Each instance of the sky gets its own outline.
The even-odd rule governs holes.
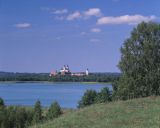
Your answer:
[[[0,71],[15,72],[49,72],[53,70],[58,70],[65,64],[70,66],[71,71],[75,72],[80,71],[84,71],[88,68],[90,72],[120,72],[117,66],[121,56],[120,49],[123,45],[125,39],[129,37],[132,30],[139,23],[143,21],[147,22],[151,21],[155,22],[159,22],[160,12],[160,0],[0,0]]]

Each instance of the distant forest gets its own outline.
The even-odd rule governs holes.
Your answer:
[[[50,77],[49,74],[50,73],[21,73],[5,72],[0,72],[0,81],[23,81],[21,82],[26,81],[46,81],[53,82],[51,81],[56,82],[112,82],[119,79],[119,78],[121,74],[119,73],[90,73],[90,75],[88,76],[73,76],[67,75],[63,76],[59,75]]]

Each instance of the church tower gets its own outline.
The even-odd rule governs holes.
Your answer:
[[[86,73],[87,77],[89,75],[89,71],[87,67]]]

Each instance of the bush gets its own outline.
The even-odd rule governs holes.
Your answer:
[[[101,89],[101,90],[97,95],[96,99],[96,103],[106,103],[111,101],[111,94],[108,87],[105,87]]]
[[[6,108],[4,102],[2,98],[0,98],[0,128],[25,128],[32,124],[34,124],[39,123],[39,122],[44,120],[44,118],[42,118],[42,113],[41,102],[38,100],[35,104],[34,108],[27,108],[19,106],[8,106]],[[50,119],[56,118],[61,114],[62,114],[61,108],[58,102],[54,102],[50,107],[47,114],[47,118]]]
[[[16,113],[15,114],[15,127],[18,128],[24,128],[26,124],[25,125],[27,118],[27,114],[25,108],[17,107],[15,109]]]
[[[2,110],[1,108],[0,113],[0,127],[3,128],[24,128],[31,124],[31,120],[30,122],[28,121],[32,119],[33,118],[29,119],[28,117],[28,111],[25,111],[27,110],[23,107],[15,106],[17,107],[11,106],[6,108],[5,108]]]
[[[55,103],[52,103],[47,113],[47,118],[50,119],[56,118],[60,116],[62,113],[60,105],[59,106],[58,102],[53,102]]]
[[[0,96],[0,108],[3,108],[5,105],[3,100]]]
[[[5,110],[2,106],[0,109],[0,128],[10,128],[7,126],[8,122],[7,117],[7,113],[6,108]]]
[[[88,106],[95,103],[97,95],[97,92],[94,90],[87,90],[82,97],[82,98],[78,103],[78,108],[82,108],[83,107]]]
[[[26,118],[26,126],[27,126],[31,125],[33,120],[34,114],[34,112],[32,108],[30,109],[26,109],[27,116],[26,114],[27,117]]]
[[[42,111],[41,102],[38,100],[37,100],[34,107],[34,114],[33,119],[33,123],[37,123],[41,121],[42,119]]]

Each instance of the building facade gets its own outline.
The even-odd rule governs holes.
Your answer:
[[[59,71],[60,72],[54,71],[52,71],[49,76],[63,75],[67,75],[76,76],[88,76],[89,75],[89,71],[87,68],[85,72],[71,72],[69,66],[68,65],[64,65]]]

